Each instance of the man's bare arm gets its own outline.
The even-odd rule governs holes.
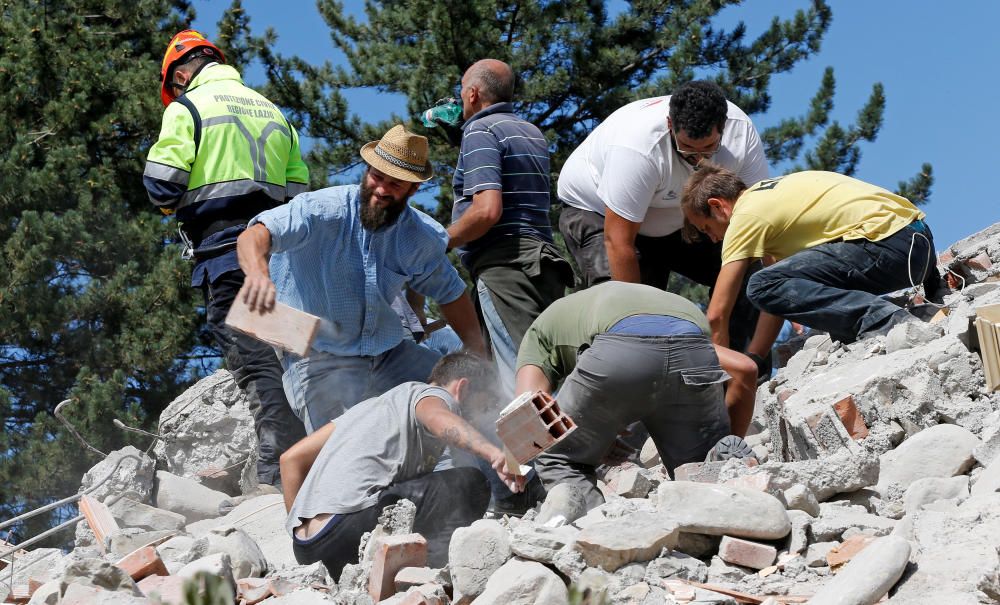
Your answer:
[[[310,469],[327,441],[333,433],[335,426],[333,422],[328,422],[316,431],[299,441],[282,454],[279,461],[286,512],[290,510],[299,491]]]
[[[641,279],[639,264],[635,246],[635,239],[642,224],[627,220],[606,206],[604,226],[604,238],[609,264],[611,279],[625,282],[640,283]]]
[[[757,367],[753,360],[743,354],[719,345],[715,345],[720,365],[731,377],[727,386],[725,402],[730,420],[732,434],[744,437],[752,419],[755,403]]]
[[[503,207],[501,191],[493,189],[477,192],[473,196],[471,205],[461,217],[447,229],[449,237],[449,248],[456,248],[478,239],[487,233],[491,227],[497,223],[502,213]]]
[[[258,223],[245,230],[237,239],[237,255],[240,266],[245,275],[244,283],[239,294],[252,310],[268,311],[274,307],[276,295],[276,288],[269,275],[268,258],[271,248],[271,234],[263,224]]]
[[[440,305],[440,310],[447,322],[456,332],[468,350],[478,355],[486,357],[486,348],[471,299],[464,293],[455,300],[449,303]]]
[[[528,364],[518,368],[516,376],[516,387],[515,392],[518,395],[528,392],[542,391],[551,395],[552,385],[541,368],[535,365]]]
[[[740,294],[744,275],[753,259],[743,259],[724,264],[719,273],[706,315],[711,329],[713,343],[725,347],[729,347],[729,320],[734,306]]]
[[[448,445],[468,452],[488,462],[498,475],[511,490],[517,492],[522,491],[524,483],[523,477],[517,477],[508,469],[503,452],[489,441],[470,424],[461,417],[451,411],[442,399],[431,396],[427,396],[418,401],[415,409],[417,420],[432,434]]]

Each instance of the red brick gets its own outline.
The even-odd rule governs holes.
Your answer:
[[[557,402],[545,393],[539,391],[533,394],[523,394],[503,410],[496,422],[497,434],[507,450],[519,464],[524,464],[569,435],[576,427],[575,423],[561,411]]]
[[[876,538],[866,535],[855,535],[845,541],[838,546],[830,550],[827,556],[827,562],[831,569],[836,569],[848,562],[870,544]]]
[[[369,578],[368,591],[373,600],[377,602],[395,594],[395,577],[398,571],[405,567],[422,567],[426,565],[427,555],[427,543],[422,535],[414,533],[405,535],[387,536],[378,539],[375,548],[374,558]]]
[[[770,476],[765,473],[756,473],[735,478],[725,482],[725,485],[727,485],[749,489],[762,492],[767,492],[770,485]]]
[[[773,564],[777,554],[775,547],[728,536],[724,536],[720,542],[719,557],[724,561],[731,564],[761,570]]]
[[[250,577],[237,580],[237,597],[246,605],[254,605],[274,595],[271,590],[270,582],[264,578],[254,578]]]
[[[398,605],[445,605],[446,601],[440,596],[444,592],[438,589],[438,585],[426,584],[418,587],[413,587],[409,589],[404,597]]]
[[[154,547],[148,546],[144,546],[127,555],[114,564],[127,572],[133,579],[137,581],[152,575],[167,576],[169,573]]]
[[[847,431],[853,439],[858,440],[868,437],[869,431],[862,415],[856,406],[852,395],[848,396],[834,404],[833,408],[844,425]]]
[[[183,593],[184,579],[178,576],[149,576],[136,583],[145,596],[150,597],[154,594],[159,595],[159,601],[165,605],[183,605],[185,602]]]
[[[993,264],[990,257],[984,252],[972,258],[966,260],[964,263],[967,267],[978,270],[987,270],[991,268]]]

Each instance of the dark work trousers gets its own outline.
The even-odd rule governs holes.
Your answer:
[[[466,526],[483,517],[490,499],[490,492],[485,478],[478,469],[463,467],[430,473],[393,485],[382,491],[376,504],[353,513],[334,515],[318,533],[304,540],[293,535],[293,552],[299,564],[309,564],[319,561],[323,562],[332,578],[338,579],[345,565],[358,562],[358,551],[362,535],[374,529],[384,508],[406,498],[417,505],[413,531],[425,537],[428,547],[428,566],[435,568],[444,567],[447,563],[450,538],[455,529]]]
[[[638,255],[641,283],[665,290],[672,272],[676,272],[697,283],[709,287],[711,296],[721,267],[722,244],[704,240],[688,243],[683,241],[681,231],[660,237],[637,235],[635,245]],[[604,217],[598,213],[569,206],[564,204],[560,215],[559,226],[570,252],[579,266],[584,288],[609,280],[611,276],[604,238]],[[729,331],[731,348],[743,352],[752,338],[760,312],[748,299],[746,293],[746,280],[763,265],[756,261],[748,271],[744,283],[730,317]]]
[[[874,242],[864,239],[826,243],[806,249],[756,273],[749,281],[748,292],[751,301],[765,311],[812,328],[829,332],[832,338],[847,343],[853,342],[864,333],[886,333],[893,325],[913,319],[908,312],[878,295],[924,283],[928,292],[932,292],[940,278],[936,266],[937,258],[931,231],[921,222],[917,222],[880,241]]]
[[[579,357],[576,366],[560,387],[558,398],[561,408],[577,425],[577,429],[562,441],[536,458],[535,468],[547,491],[559,483],[567,483],[583,494],[589,510],[605,501],[596,485],[596,469],[622,430],[634,422],[641,422],[656,446],[664,465],[671,474],[675,467],[685,463],[703,461],[711,447],[731,431],[721,383],[730,377],[720,366],[713,345],[705,335],[644,336],[601,333]]]
[[[250,410],[254,417],[258,444],[257,476],[260,483],[280,486],[279,456],[292,445],[306,436],[302,423],[293,413],[287,401],[282,384],[282,368],[274,350],[270,345],[251,337],[234,331],[225,326],[225,319],[232,304],[244,281],[244,273],[239,270],[222,274],[214,282],[203,285],[208,327],[218,347],[222,350],[227,366],[248,398]]]

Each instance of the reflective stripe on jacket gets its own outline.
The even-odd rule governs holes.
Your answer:
[[[180,219],[197,234],[216,221],[248,220],[262,210],[282,203],[307,189],[308,169],[302,160],[297,133],[274,104],[260,94],[244,85],[236,68],[221,64],[209,64],[196,75],[184,94],[165,109],[159,138],[149,151],[143,177],[151,202],[165,211],[177,211]]]

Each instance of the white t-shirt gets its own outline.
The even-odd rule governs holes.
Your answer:
[[[638,233],[657,238],[675,232],[684,225],[680,202],[683,186],[695,170],[674,151],[667,123],[670,96],[640,100],[621,107],[595,128],[565,162],[558,180],[558,197],[565,204],[605,215],[605,206],[629,221],[642,223]],[[711,158],[712,162],[733,171],[749,186],[768,177],[768,168],[762,143],[750,119],[735,105],[728,103],[728,115],[719,151]]]

